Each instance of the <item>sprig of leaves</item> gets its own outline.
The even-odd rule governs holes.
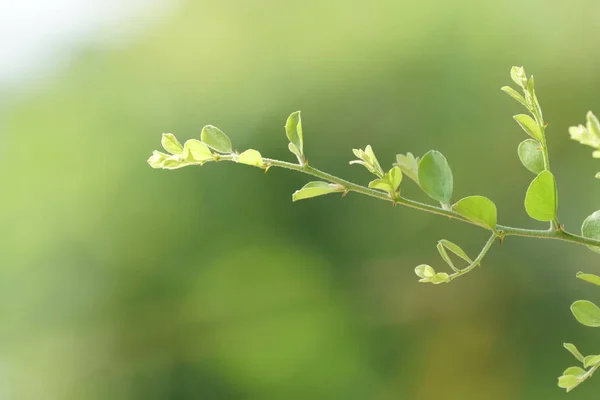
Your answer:
[[[474,260],[460,246],[445,239],[439,240],[436,247],[441,257],[452,272],[437,272],[430,265],[422,264],[414,269],[421,283],[446,284],[478,267],[497,238],[500,242],[508,235],[563,240],[589,246],[591,250],[600,253],[600,209],[587,217],[581,227],[581,236],[565,231],[558,221],[558,200],[556,180],[550,169],[545,131],[547,126],[535,90],[533,75],[529,78],[522,67],[512,67],[510,75],[520,91],[507,86],[501,89],[526,109],[529,114],[518,114],[513,117],[517,124],[528,136],[517,147],[518,158],[527,170],[535,174],[525,194],[524,209],[533,220],[550,222],[550,228],[546,230],[509,227],[498,224],[497,208],[493,201],[481,195],[472,195],[453,202],[454,177],[448,161],[439,150],[431,150],[419,157],[409,153],[396,155],[396,162],[388,168],[383,168],[370,145],[353,151],[356,158],[349,163],[364,166],[374,177],[366,186],[353,183],[317,169],[310,165],[305,154],[302,122],[300,110],[291,114],[284,125],[289,151],[295,155],[297,164],[263,157],[259,151],[251,149],[238,153],[226,133],[211,125],[205,126],[201,131],[199,140],[193,137],[183,144],[171,133],[162,134],[161,145],[166,152],[154,151],[147,162],[152,168],[171,170],[194,165],[201,166],[209,162],[230,161],[260,168],[266,172],[272,167],[279,167],[303,173],[319,179],[308,183],[291,195],[294,201],[338,193],[344,196],[350,192],[358,193],[423,211],[459,220],[488,230],[492,234]],[[559,379],[559,386],[569,391],[591,376],[600,366],[600,356],[594,355],[583,356],[574,345],[566,343],[565,347],[583,365],[568,368]],[[589,111],[586,126],[571,127],[569,133],[574,140],[594,148],[593,156],[600,159],[600,124],[595,116]],[[577,300],[571,307],[572,313],[581,324],[590,327],[600,327],[600,308],[586,300]],[[419,188],[439,205],[424,204],[401,196],[401,187],[404,175],[415,182]],[[578,278],[600,286],[600,275],[577,273]]]

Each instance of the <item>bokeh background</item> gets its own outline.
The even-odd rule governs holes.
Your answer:
[[[449,159],[455,178],[455,198],[473,194],[487,195],[498,204],[500,223],[531,227],[544,226],[528,218],[523,208],[524,193],[533,176],[520,165],[515,148],[525,137],[511,118],[520,107],[498,89],[509,82],[509,67],[522,64],[533,74],[547,121],[552,166],[558,179],[561,221],[574,232],[586,216],[599,208],[600,184],[592,178],[599,169],[589,150],[568,139],[567,127],[583,122],[588,109],[600,110],[600,4],[597,0],[547,1],[375,1],[307,0],[299,2],[268,0],[92,1],[0,1],[0,170],[2,186],[0,205],[0,399],[377,399],[567,399],[555,378],[575,361],[561,346],[564,341],[575,342],[585,354],[600,353],[599,332],[577,324],[567,308],[577,298],[600,299],[599,291],[574,277],[577,271],[597,272],[599,257],[587,249],[563,243],[511,237],[491,250],[482,267],[449,285],[419,285],[412,269],[422,262],[444,269],[434,244],[445,237],[475,255],[488,236],[483,230],[353,194],[292,203],[290,194],[311,178],[282,170],[262,171],[235,164],[213,164],[174,171],[152,170],[145,162],[164,132],[174,132],[181,139],[198,138],[203,124],[214,124],[228,133],[237,149],[256,148],[269,157],[291,160],[282,124],[291,112],[302,109],[307,154],[315,166],[363,184],[371,178],[363,168],[348,165],[352,149],[372,144],[382,164],[390,166],[396,154],[440,149]],[[596,399],[600,390],[600,379],[592,379],[567,396],[572,399]],[[402,184],[405,197],[427,200],[408,179]]]

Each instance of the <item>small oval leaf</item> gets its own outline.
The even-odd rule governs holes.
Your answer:
[[[171,133],[164,133],[161,139],[161,143],[164,149],[171,154],[175,155],[176,154],[181,154],[183,151],[183,147],[176,137]]]
[[[544,160],[543,155],[542,148],[539,142],[533,139],[527,139],[519,144],[518,149],[518,155],[520,160],[525,167],[530,171],[536,174],[538,174],[544,170]]]
[[[528,115],[520,114],[513,117],[516,121],[526,133],[535,139],[541,142],[543,141],[542,133],[539,127],[535,121]]]
[[[586,218],[583,223],[581,228],[582,234],[585,237],[600,240],[600,209]],[[596,246],[587,246],[592,250],[600,254],[600,247]]]
[[[444,239],[443,239],[438,242],[438,243],[454,253],[456,255],[469,263],[473,262],[471,259],[462,248],[454,243]]]
[[[153,153],[151,157],[147,160],[148,164],[153,168],[157,169],[159,168],[163,168],[163,164],[165,160],[169,157],[169,155],[158,151],[153,151]]]
[[[505,86],[501,88],[502,91],[506,93],[514,99],[516,100],[524,106],[528,108],[527,103],[525,99],[522,95],[512,88],[508,86]]]
[[[439,152],[435,150],[431,150],[423,156],[419,162],[418,171],[418,182],[423,191],[435,200],[447,205],[450,204],[453,190],[453,176],[449,165],[445,157]]]
[[[530,217],[539,221],[552,221],[556,216],[558,200],[557,199],[555,179],[553,175],[548,171],[542,171],[532,182],[527,191],[525,199],[525,209]]]
[[[185,142],[184,147],[183,156],[186,161],[193,162],[198,162],[202,163],[208,160],[214,159],[214,157],[210,150],[206,144],[198,140],[195,139],[191,139]]]
[[[577,360],[583,363],[584,362],[584,358],[575,345],[570,343],[563,343],[564,348],[568,350]]]
[[[578,300],[571,305],[571,310],[576,319],[583,325],[590,327],[600,327],[600,309],[593,303],[589,301],[585,300]]]
[[[293,202],[300,200],[314,197],[338,192],[342,192],[345,190],[343,186],[336,184],[326,182],[318,181],[310,182],[300,189],[293,193],[292,198]]]
[[[600,286],[600,276],[599,276],[592,274],[588,274],[581,272],[576,273],[576,277],[583,280],[596,285]]]
[[[558,385],[559,387],[567,390],[567,392],[568,392],[578,385],[581,381],[577,376],[573,375],[564,375],[558,378]]]
[[[263,159],[260,153],[256,150],[252,149],[248,149],[240,154],[237,158],[236,162],[240,163],[263,168],[264,164]]]
[[[202,129],[201,136],[201,140],[208,146],[214,150],[221,153],[232,153],[232,145],[230,140],[228,136],[218,128],[211,125],[207,125]]]
[[[421,264],[415,268],[415,274],[419,277],[423,279],[428,279],[432,278],[435,274],[435,270],[430,266],[425,264]]]
[[[584,368],[586,368],[600,364],[600,355],[589,355],[585,357],[584,362]]]
[[[303,137],[301,117],[301,111],[296,111],[289,116],[286,122],[285,128],[287,137],[289,141],[293,144],[295,148],[292,152],[299,157],[303,157]],[[290,150],[292,149],[290,146]]]
[[[453,210],[471,221],[479,225],[495,231],[497,220],[497,209],[494,203],[488,198],[481,196],[470,196],[460,200],[452,206]]]

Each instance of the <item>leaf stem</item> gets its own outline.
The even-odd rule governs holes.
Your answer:
[[[453,280],[469,272],[480,264],[482,260],[485,256],[491,247],[498,236],[495,231],[488,240],[475,260],[467,267],[449,276],[450,280]]]

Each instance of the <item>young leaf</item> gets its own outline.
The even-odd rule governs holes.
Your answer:
[[[600,309],[593,303],[589,301],[585,300],[578,300],[571,305],[571,310],[576,319],[582,324],[589,327],[600,327]]]
[[[162,168],[163,166],[164,161],[169,157],[169,155],[158,151],[153,151],[152,155],[147,161],[150,166],[155,169]]]
[[[584,358],[575,345],[570,343],[563,343],[564,348],[568,350],[577,360],[583,363],[584,362]]]
[[[501,88],[502,91],[506,93],[521,104],[527,108],[528,108],[527,102],[526,101],[524,97],[515,90],[509,86],[505,86]]]
[[[446,273],[436,273],[432,279],[431,280],[432,283],[435,284],[447,283],[450,282],[450,279],[448,274]]]
[[[513,66],[510,71],[510,75],[513,81],[519,86],[524,89],[526,89],[527,83],[527,77],[525,71],[523,67],[519,67]]]
[[[386,175],[386,177],[388,181],[391,186],[393,192],[397,191],[399,187],[402,180],[403,175],[401,169],[397,166],[395,166],[390,169]]]
[[[164,149],[168,152],[174,155],[177,154],[181,154],[183,151],[183,147],[176,137],[171,133],[164,133],[161,139],[161,143]]]
[[[421,188],[432,198],[446,205],[450,204],[453,190],[453,178],[451,169],[445,157],[439,151],[431,150],[423,156],[419,163],[418,170],[418,182]]]
[[[539,142],[533,139],[526,139],[519,144],[518,148],[518,152],[519,158],[523,165],[530,171],[536,174],[538,174],[544,170],[544,163],[543,154],[541,146]]]
[[[584,368],[586,368],[600,364],[600,355],[589,355],[585,357],[584,362]]]
[[[460,200],[452,206],[452,209],[459,214],[479,225],[492,230],[495,231],[497,220],[497,210],[495,204],[488,198],[481,196],[470,196]]]
[[[354,155],[359,159],[350,161],[350,164],[358,164],[362,165],[368,169],[372,173],[383,179],[385,175],[370,145],[367,145],[364,150],[360,149],[353,149]]]
[[[557,200],[556,187],[554,176],[548,171],[543,171],[532,181],[527,191],[525,199],[525,209],[530,217],[539,221],[552,221],[556,216],[558,202]]]
[[[303,137],[301,117],[301,111],[296,111],[289,116],[286,122],[285,128],[287,137],[290,142],[295,147],[289,146],[291,151],[299,158],[299,161],[304,159],[303,146]]]
[[[415,158],[413,154],[409,152],[405,155],[399,153],[396,157],[396,165],[400,168],[402,172],[406,174],[409,178],[418,183],[418,167],[419,157]]]
[[[591,112],[593,111],[589,111],[586,115],[587,123],[587,127],[588,131],[596,137],[600,138],[600,122],[596,116]]]
[[[454,253],[456,255],[469,263],[473,262],[469,256],[464,251],[464,250],[454,243],[444,239],[443,239],[438,242],[438,243]]]
[[[194,139],[191,139],[185,142],[183,152],[183,157],[186,161],[191,162],[198,162],[202,163],[208,160],[214,159],[214,157],[210,150],[206,144],[198,140]]]
[[[237,158],[236,161],[239,163],[245,164],[262,168],[264,165],[263,159],[260,153],[256,150],[252,149],[248,149],[240,154]]]
[[[434,269],[430,266],[425,264],[421,264],[415,268],[415,274],[422,279],[419,280],[419,282],[430,282],[431,280],[435,275],[436,274]]]
[[[459,269],[455,267],[452,261],[446,251],[445,247],[439,242],[436,246],[437,249],[439,253],[442,258],[455,272],[459,272]]]
[[[208,126],[203,127],[201,134],[201,140],[208,146],[214,150],[221,153],[232,153],[232,145],[230,140],[228,136],[218,128],[211,125],[206,125]]]
[[[515,120],[528,135],[541,142],[543,142],[543,136],[541,131],[539,127],[535,121],[529,116],[524,114],[520,114],[513,117]]]
[[[166,159],[163,161],[162,166],[165,170],[166,169],[172,170],[181,168],[190,165],[190,164],[183,159],[183,155],[181,154],[176,154],[170,156]]]
[[[571,391],[574,388],[581,383],[581,379],[578,377],[574,375],[563,375],[558,378],[558,386],[561,388],[566,389],[567,392]]]
[[[584,375],[585,375],[586,371],[582,368],[580,367],[574,366],[566,369],[563,373],[563,375],[569,375],[574,376],[580,378]]]
[[[340,192],[344,192],[344,187],[340,185],[326,182],[318,181],[310,182],[300,189],[293,193],[292,198],[293,202],[300,200],[333,193]]]
[[[596,285],[600,286],[600,276],[599,276],[592,274],[588,274],[581,272],[576,273],[576,277],[583,280]]]
[[[392,190],[390,185],[388,181],[385,179],[377,178],[379,179],[372,180],[368,185],[369,188],[382,190],[388,192]]]
[[[585,237],[600,240],[600,209],[586,218],[583,223],[581,228],[582,234]],[[587,246],[595,252],[600,253],[600,246]]]

